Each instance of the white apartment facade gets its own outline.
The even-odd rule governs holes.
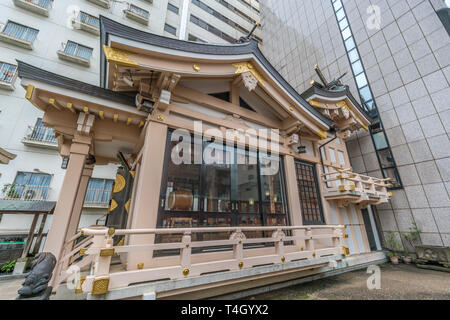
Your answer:
[[[259,20],[259,3],[255,0],[132,0],[125,1],[99,0],[1,0],[0,5],[0,147],[17,156],[7,165],[0,165],[0,199],[7,199],[56,201],[64,178],[63,159],[59,156],[56,138],[51,130],[41,124],[42,113],[25,99],[25,91],[20,85],[16,70],[17,60],[94,85],[99,85],[100,49],[98,45],[99,32],[98,17],[102,15],[140,30],[178,39],[214,43],[231,43],[248,34]],[[117,165],[96,165],[92,176],[79,228],[103,222],[108,209],[109,197],[117,169]],[[33,215],[5,214],[0,213],[0,240],[7,240],[9,236],[18,238],[26,236],[33,220]],[[261,30],[259,26],[253,33],[256,38],[261,40]],[[44,234],[52,222],[49,216],[44,229]]]

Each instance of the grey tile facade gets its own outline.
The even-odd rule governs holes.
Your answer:
[[[356,41],[403,184],[403,188],[394,192],[392,203],[377,207],[382,231],[406,232],[414,221],[422,231],[421,243],[432,245],[450,245],[450,143],[449,139],[450,123],[450,38],[435,11],[446,6],[443,0],[342,0]],[[328,79],[335,78],[348,71],[348,75],[343,78],[344,83],[349,85],[353,94],[359,96],[336,19],[331,0],[283,0],[261,0],[261,18],[263,29],[264,54],[297,91],[301,92],[309,88],[311,80],[319,80],[314,71],[314,65],[318,64]],[[377,175],[380,171],[370,136],[364,131],[353,135],[347,146],[353,169],[359,173]],[[367,9],[372,5],[380,8],[381,28],[369,28],[367,22],[370,17]]]

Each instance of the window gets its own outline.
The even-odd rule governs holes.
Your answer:
[[[39,173],[22,172],[18,172],[15,179],[14,183],[5,187],[3,190],[4,194],[4,199],[10,199],[34,201],[46,200],[48,196],[49,191],[49,187],[51,179],[51,175],[47,174]]]
[[[112,187],[113,189],[114,180],[94,178],[90,178],[85,198],[85,205],[107,205],[111,197]]]
[[[214,1],[218,2],[236,14],[240,16],[247,21],[252,24],[256,24],[257,21],[252,18],[241,11],[235,7],[224,0],[216,0]]]
[[[179,14],[179,8],[169,3],[168,4],[168,10],[169,10],[177,14]]]
[[[320,194],[318,184],[315,165],[303,162],[295,161],[298,189],[302,212],[303,222],[304,225],[312,225],[325,224]]]
[[[3,82],[10,84],[12,84],[14,81],[16,77],[17,71],[17,66],[2,62],[0,62],[0,81]]]
[[[79,16],[79,21],[81,22],[97,28],[100,28],[100,23],[99,18],[96,17],[82,11],[80,11]]]
[[[225,40],[231,43],[235,43],[236,39],[224,33],[215,27],[192,15],[190,15],[190,21],[195,24],[208,31]]]
[[[55,136],[53,128],[50,128],[43,125],[42,120],[41,118],[38,118],[35,125],[32,129],[31,133],[27,138],[32,141],[44,142],[53,143],[57,143],[57,140]]]
[[[241,32],[246,35],[250,32],[246,29],[242,27],[236,23],[232,21],[223,15],[199,0],[192,0],[192,3],[196,5],[212,15],[220,20],[237,29]]]
[[[129,7],[128,10],[144,18],[148,19],[149,17],[149,12],[146,10],[129,3]]]
[[[176,36],[177,29],[167,24],[164,25],[164,30]]]
[[[86,59],[90,59],[92,55],[93,49],[74,42],[73,41],[69,41],[65,44],[64,49],[64,53],[74,56]]]
[[[188,39],[190,41],[204,43],[205,43],[207,42],[191,34],[189,34]]]
[[[27,41],[33,44],[39,32],[39,30],[32,28],[10,21],[8,21],[2,32],[4,34],[13,37],[13,38]]]
[[[172,153],[183,152],[178,147],[178,141],[171,141],[173,133],[169,133],[166,151],[166,158],[158,218],[158,227],[167,228],[184,227],[274,226],[283,226],[288,224],[285,196],[284,178],[281,158],[270,158],[257,152],[234,147],[228,147],[212,142],[203,142],[203,148],[194,148],[192,135],[182,136],[183,141],[191,139],[190,155],[182,155],[191,160],[193,164],[175,164],[172,160]],[[221,159],[235,159],[231,162],[209,163],[202,161],[195,165],[194,159],[216,146],[214,154]],[[196,234],[192,236],[213,240],[221,239],[229,237],[229,233],[215,234]],[[267,176],[262,174],[269,165],[278,165],[279,170],[273,175]]]
[[[355,43],[351,28],[346,15],[346,12],[341,0],[331,0],[344,44],[347,51],[348,58],[351,66],[354,78],[358,88],[362,107],[375,119],[374,124],[369,128],[375,148],[380,167],[382,170],[384,179],[388,177],[393,179],[392,183],[395,188],[401,188],[402,185],[392,153],[379,115],[375,100],[372,93],[360,55]]]

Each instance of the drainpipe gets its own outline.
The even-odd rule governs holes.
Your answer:
[[[337,134],[338,130],[338,129],[334,127],[330,130],[333,130],[335,134],[334,138],[331,139],[325,143],[319,146],[319,153],[321,161],[321,163],[323,174],[325,174],[325,168],[322,155],[321,149],[330,143],[338,138]]]

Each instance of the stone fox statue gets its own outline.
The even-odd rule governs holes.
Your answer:
[[[55,256],[51,253],[46,252],[44,253],[39,253],[35,258],[31,266],[31,272],[27,276],[23,284],[22,288],[18,290],[19,296],[17,299],[24,299],[36,297],[38,300],[41,295],[46,297],[41,297],[44,299],[48,299],[49,295],[51,292],[51,287],[49,290],[48,283],[52,276],[53,269],[54,269],[56,264],[56,260]]]

